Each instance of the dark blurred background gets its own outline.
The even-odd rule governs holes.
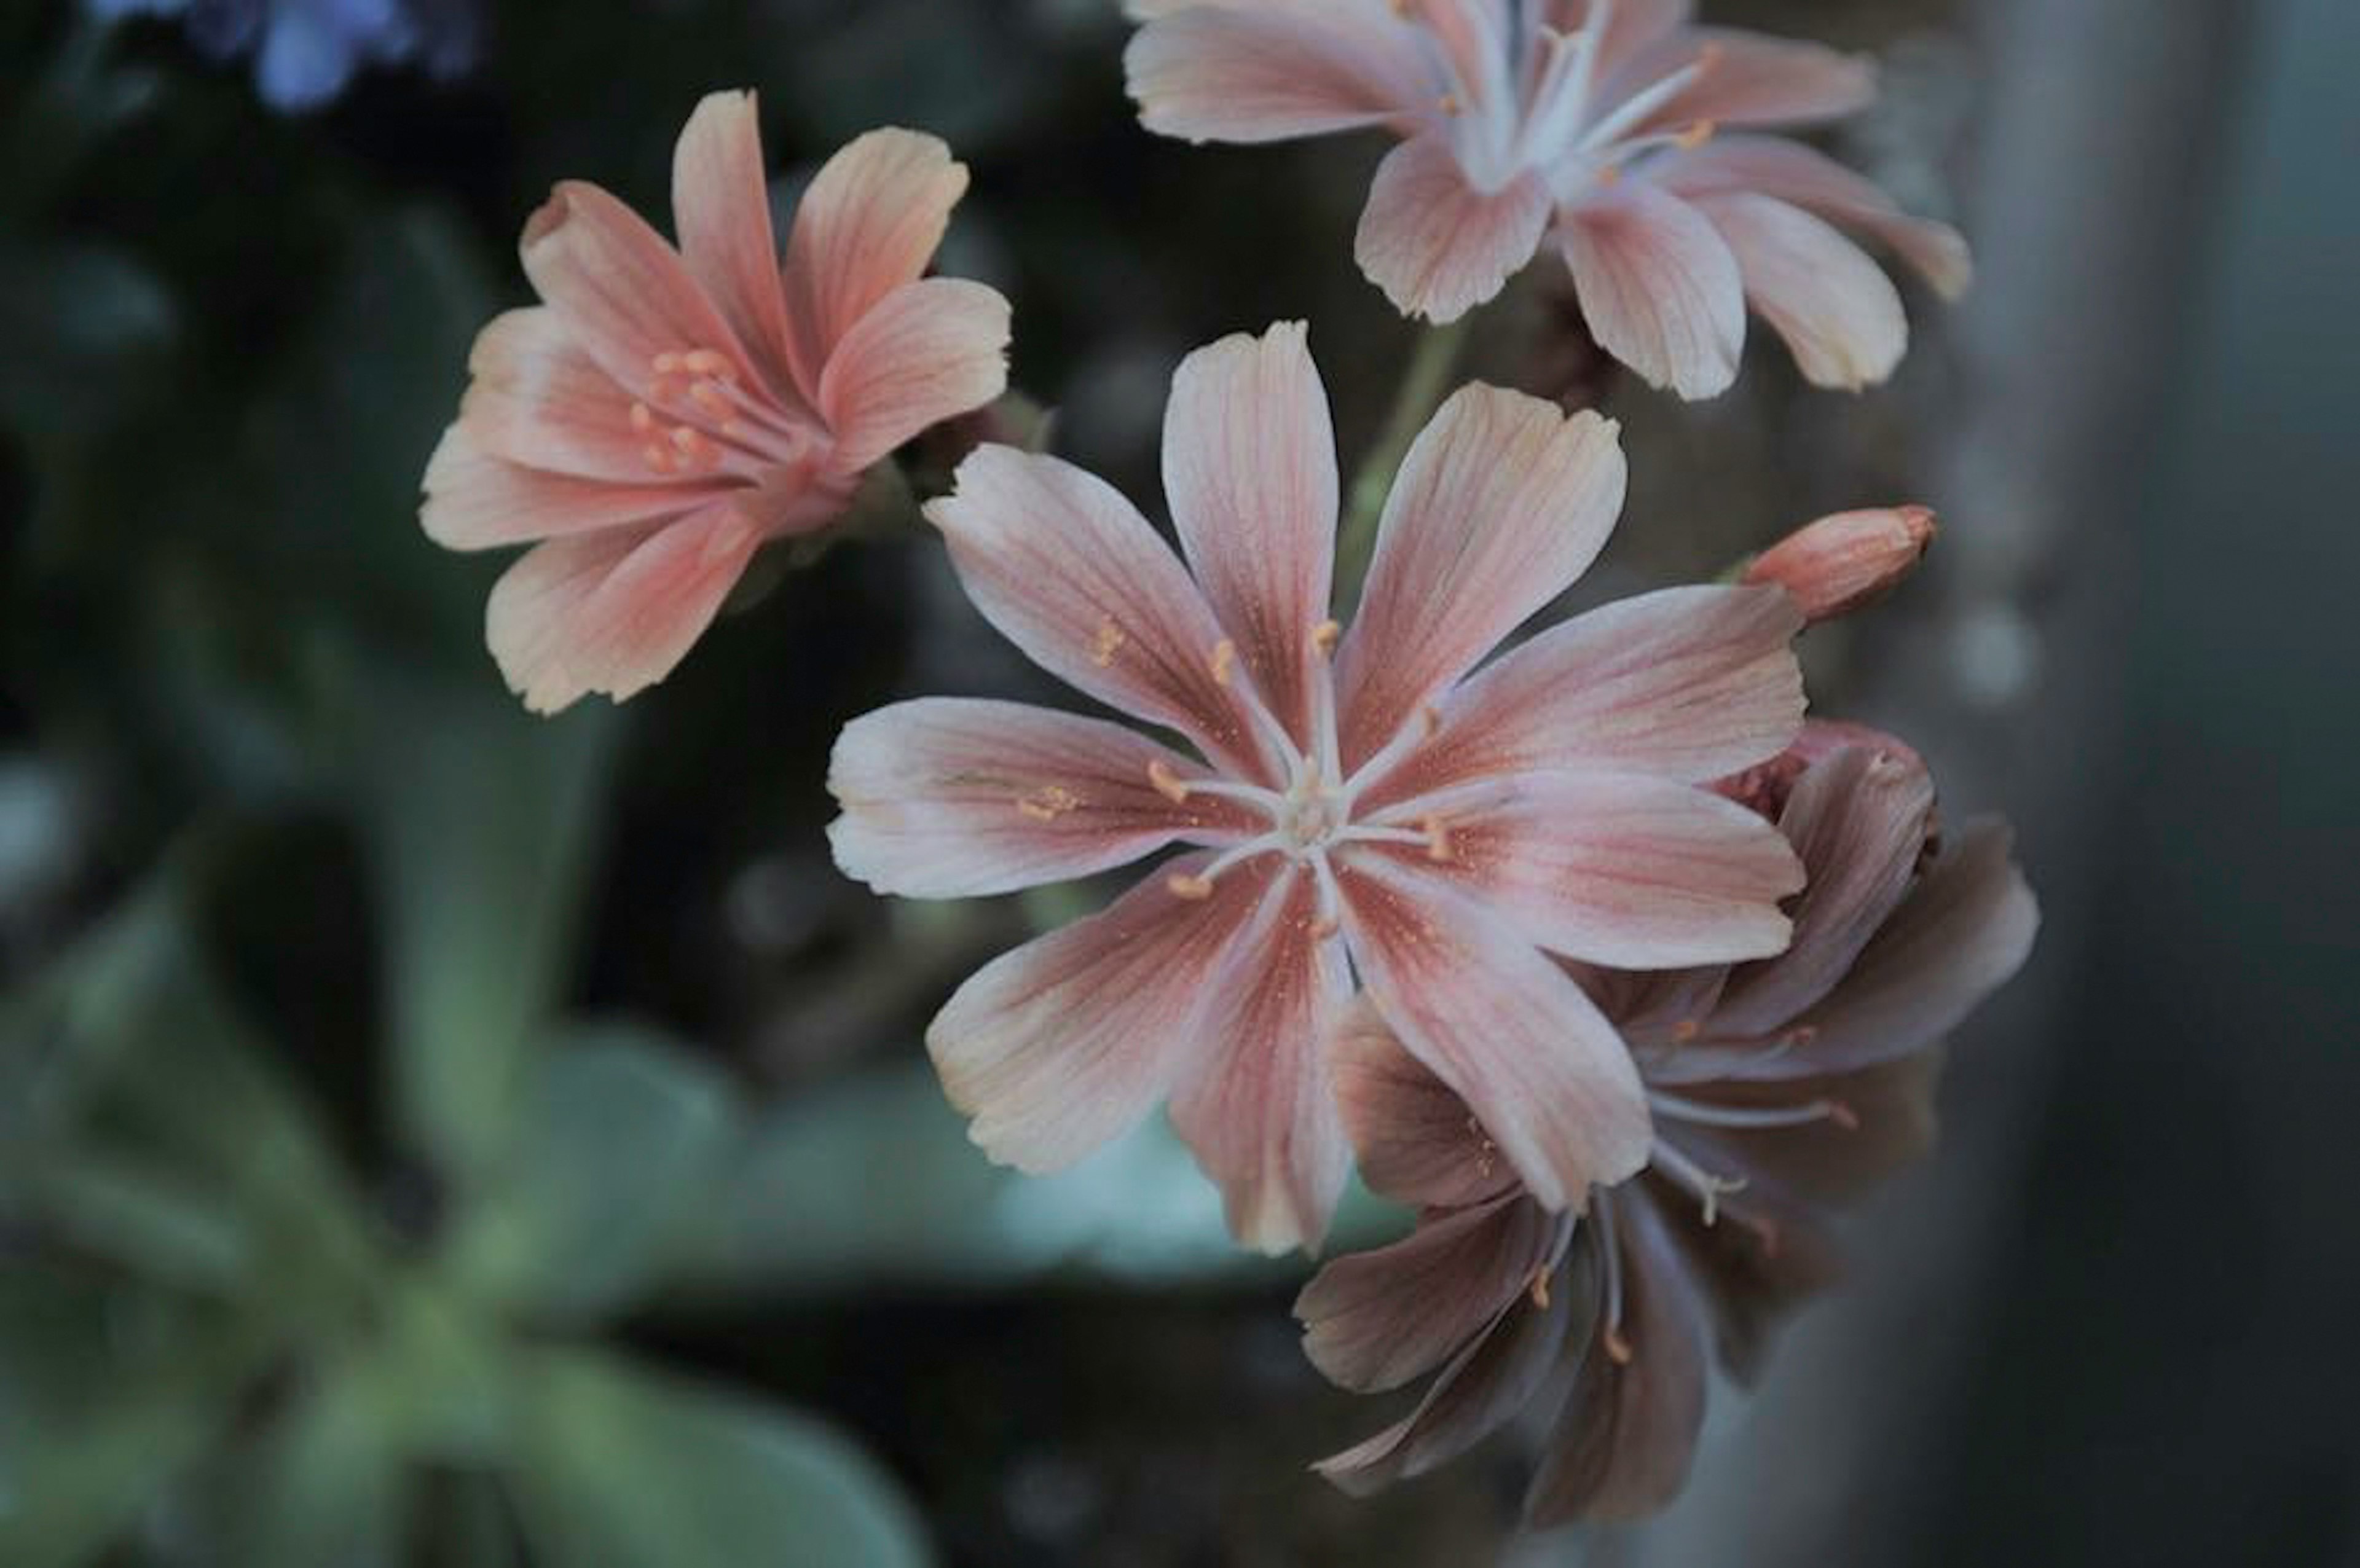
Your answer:
[[[1887,101],[1831,141],[1909,204],[1967,227],[1983,275],[1959,310],[1912,293],[1914,351],[1893,386],[1858,399],[1808,391],[1765,332],[1730,398],[1689,408],[1594,375],[1544,267],[1485,319],[1471,372],[1609,406],[1633,451],[1632,506],[1589,597],[1706,575],[1819,511],[1922,497],[1947,525],[1928,567],[1891,601],[1808,646],[1819,708],[1888,724],[1928,751],[1951,812],[2008,811],[2049,919],[2035,963],[1959,1042],[1940,1154],[1859,1217],[1852,1287],[1804,1317],[1755,1398],[1721,1397],[1690,1495],[1649,1529],[1515,1536],[1519,1460],[1508,1445],[1362,1504],[1303,1468],[1386,1414],[1327,1388],[1298,1356],[1286,1308],[1304,1268],[1236,1258],[1210,1192],[1158,1127],[1063,1178],[1024,1182],[984,1165],[923,1070],[922,1024],[958,977],[1054,913],[1038,900],[890,908],[833,873],[823,839],[825,750],[845,719],[900,693],[1041,689],[956,597],[934,545],[906,530],[792,563],[647,697],[541,724],[505,696],[479,637],[493,562],[440,553],[416,530],[416,485],[482,321],[524,297],[514,235],[553,179],[591,178],[660,217],[673,135],[703,92],[757,86],[781,204],[836,145],[877,123],[939,131],[975,170],[942,265],[1010,294],[1021,387],[1057,410],[1057,448],[1151,500],[1164,381],[1188,347],[1279,318],[1309,319],[1349,462],[1375,433],[1409,334],[1349,262],[1374,144],[1196,150],[1142,134],[1122,95],[1113,0],[632,0],[596,7],[377,0],[16,1],[0,13],[0,1564],[2360,1564],[2360,1227],[2348,1214],[2360,1094],[2360,6],[2319,0],[1704,0],[1706,16],[1875,51]]]

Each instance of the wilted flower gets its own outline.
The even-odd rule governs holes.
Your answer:
[[[1330,1263],[1297,1302],[1311,1357],[1338,1384],[1371,1392],[1436,1374],[1410,1416],[1318,1467],[1346,1489],[1366,1491],[1440,1465],[1533,1405],[1546,1386],[1566,1388],[1526,1502],[1535,1522],[1639,1516],[1666,1504],[1685,1481],[1703,1418],[1709,1353],[1743,1380],[1757,1372],[1768,1332],[1784,1309],[1831,1279],[1835,1262],[1820,1205],[1856,1192],[1919,1152],[1929,1138],[1938,1040],[2023,963],[2037,928],[2037,910],[1997,823],[1975,824],[1928,865],[1933,790],[1907,747],[1841,744],[1873,733],[1845,727],[1823,737],[1776,814],[1810,875],[1786,953],[1763,963],[1655,975],[1586,970],[1582,978],[1627,1041],[1645,1085],[1655,1139],[1644,1173],[1567,1208],[1538,1200],[1497,1155],[1487,1121],[1419,1064],[1371,1013],[1339,1036],[1336,1073],[1366,1180],[1421,1211],[1415,1231],[1402,1243]]]
[[[1563,254],[1598,343],[1655,385],[1697,398],[1724,391],[1738,368],[1749,302],[1786,341],[1815,384],[1856,388],[1888,377],[1907,346],[1907,321],[1893,284],[1834,223],[1885,243],[1948,296],[1964,289],[1971,270],[1964,243],[1948,227],[1907,217],[1876,187],[1814,150],[1782,137],[1718,134],[1727,127],[1798,126],[1850,115],[1874,98],[1869,64],[1816,45],[1691,25],[1689,0],[1133,0],[1145,24],[1126,56],[1131,90],[1149,129],[1188,139],[1259,143],[1380,125],[1404,138],[1380,166],[1360,228],[1356,255],[1363,269],[1403,311],[1447,322],[1491,298],[1546,244]]]
[[[999,702],[926,700],[895,705],[848,725],[832,760],[838,864],[882,892],[934,898],[990,894],[1104,871],[1177,843],[1189,850],[1110,907],[997,960],[955,995],[927,1036],[946,1088],[988,1152],[1031,1171],[1070,1163],[1170,1096],[1179,1130],[1224,1191],[1240,1236],[1272,1250],[1320,1237],[1349,1161],[1320,1044],[1360,985],[1415,1055],[1481,1112],[1509,1165],[1551,1204],[1637,1171],[1649,1144],[1644,1099],[1628,1050],[1549,952],[1637,966],[1719,962],[1778,952],[1788,932],[1775,902],[1800,885],[1795,856],[1759,816],[1697,786],[1776,753],[1796,733],[1802,698],[1789,641],[1800,619],[1783,592],[1744,587],[1679,588],[1607,606],[1544,633],[1470,677],[1490,648],[1580,576],[1614,526],[1625,474],[1611,423],[1481,385],[1449,399],[1409,452],[1385,508],[1361,610],[1349,633],[1328,617],[1338,486],[1328,402],[1299,325],[1199,350],[1176,373],[1164,434],[1164,482],[1188,568],[1112,488],[1057,459],[986,446],[960,467],[955,495],[930,506],[971,598],[1031,658],[1085,693],[1178,735],[1195,757],[1110,723]]]
[[[251,52],[257,86],[264,99],[282,110],[316,108],[335,97],[363,64],[394,65],[416,60],[439,78],[455,75],[474,64],[479,24],[473,0],[83,0],[92,13],[107,20],[137,15],[180,16],[191,41],[207,55],[223,60]]]
[[[470,358],[474,382],[426,473],[422,526],[438,543],[465,550],[539,541],[495,586],[486,620],[489,644],[509,682],[536,711],[555,711],[595,691],[623,699],[668,674],[705,629],[764,541],[822,528],[845,509],[863,471],[934,422],[987,404],[1005,389],[1009,308],[999,293],[975,282],[923,277],[967,177],[937,138],[895,128],[868,133],[836,154],[814,178],[795,215],[783,267],[773,241],[753,95],[719,93],[701,102],[679,140],[672,179],[678,251],[614,197],[592,184],[563,182],[523,231],[522,265],[546,304],[504,313],[483,331]]]

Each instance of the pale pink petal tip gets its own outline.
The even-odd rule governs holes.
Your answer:
[[[1530,262],[1542,242],[1553,203],[1546,185],[1535,173],[1522,174],[1494,192],[1476,189],[1439,136],[1421,136],[1394,149],[1379,168],[1356,237],[1355,256],[1362,270],[1403,313],[1448,323],[1496,296],[1512,276]]]

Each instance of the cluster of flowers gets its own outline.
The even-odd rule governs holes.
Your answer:
[[[2025,960],[2038,917],[1997,824],[1939,833],[1925,765],[1890,735],[1805,718],[1794,637],[1889,587],[1926,550],[1933,519],[1917,507],[1847,514],[1808,526],[1724,585],[1672,588],[1588,612],[1487,657],[1585,572],[1618,519],[1625,464],[1611,421],[1480,383],[1449,396],[1399,464],[1363,584],[1335,583],[1340,485],[1328,400],[1301,325],[1202,348],[1175,373],[1164,430],[1164,481],[1179,552],[1111,486],[1054,456],[985,444],[925,509],[976,606],[1047,672],[1159,732],[998,701],[919,699],[854,721],[832,757],[837,863],[881,893],[972,898],[1087,877],[1178,847],[1111,906],[1000,957],[958,989],[927,1035],[944,1084],[989,1155],[1032,1171],[1069,1166],[1164,1103],[1250,1247],[1317,1248],[1350,1171],[1417,1211],[1406,1240],[1327,1264],[1299,1301],[1310,1357],[1338,1385],[1371,1391],[1432,1379],[1406,1419],[1320,1468],[1360,1489],[1437,1465],[1553,1390],[1563,1405],[1531,1497],[1535,1518],[1642,1513],[1678,1489],[1701,1421],[1709,1349],[1745,1375],[1777,1310],[1829,1276],[1820,1206],[1888,1171],[1926,1138],[1936,1041]],[[488,640],[510,682],[536,710],[645,688],[683,658],[764,542],[825,527],[896,446],[1003,393],[1009,308],[988,288],[923,275],[967,176],[932,137],[880,130],[838,152],[808,190],[779,260],[750,96],[704,103],[678,147],[675,248],[604,191],[567,183],[525,228],[523,266],[545,301],[486,329],[463,409],[427,472],[426,530],[454,549],[536,542],[494,591]],[[1363,269],[1407,311],[1446,319],[1487,299],[1546,243],[1564,254],[1598,342],[1652,382],[1705,395],[1733,376],[1749,300],[1819,382],[1856,387],[1890,372],[1905,332],[1894,288],[1826,219],[1882,238],[1943,288],[1964,283],[1964,247],[1802,145],[1716,128],[1826,118],[1866,100],[1865,68],[1819,48],[1691,28],[1678,0],[1142,0],[1129,70],[1151,129],[1247,141],[1381,125],[1405,137],[1379,172],[1360,237]]]

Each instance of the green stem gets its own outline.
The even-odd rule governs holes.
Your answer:
[[[1452,374],[1467,335],[1470,315],[1452,323],[1424,329],[1418,337],[1382,434],[1355,474],[1338,539],[1335,575],[1337,609],[1346,612],[1357,603],[1372,555],[1383,506],[1406,453],[1449,389]]]

